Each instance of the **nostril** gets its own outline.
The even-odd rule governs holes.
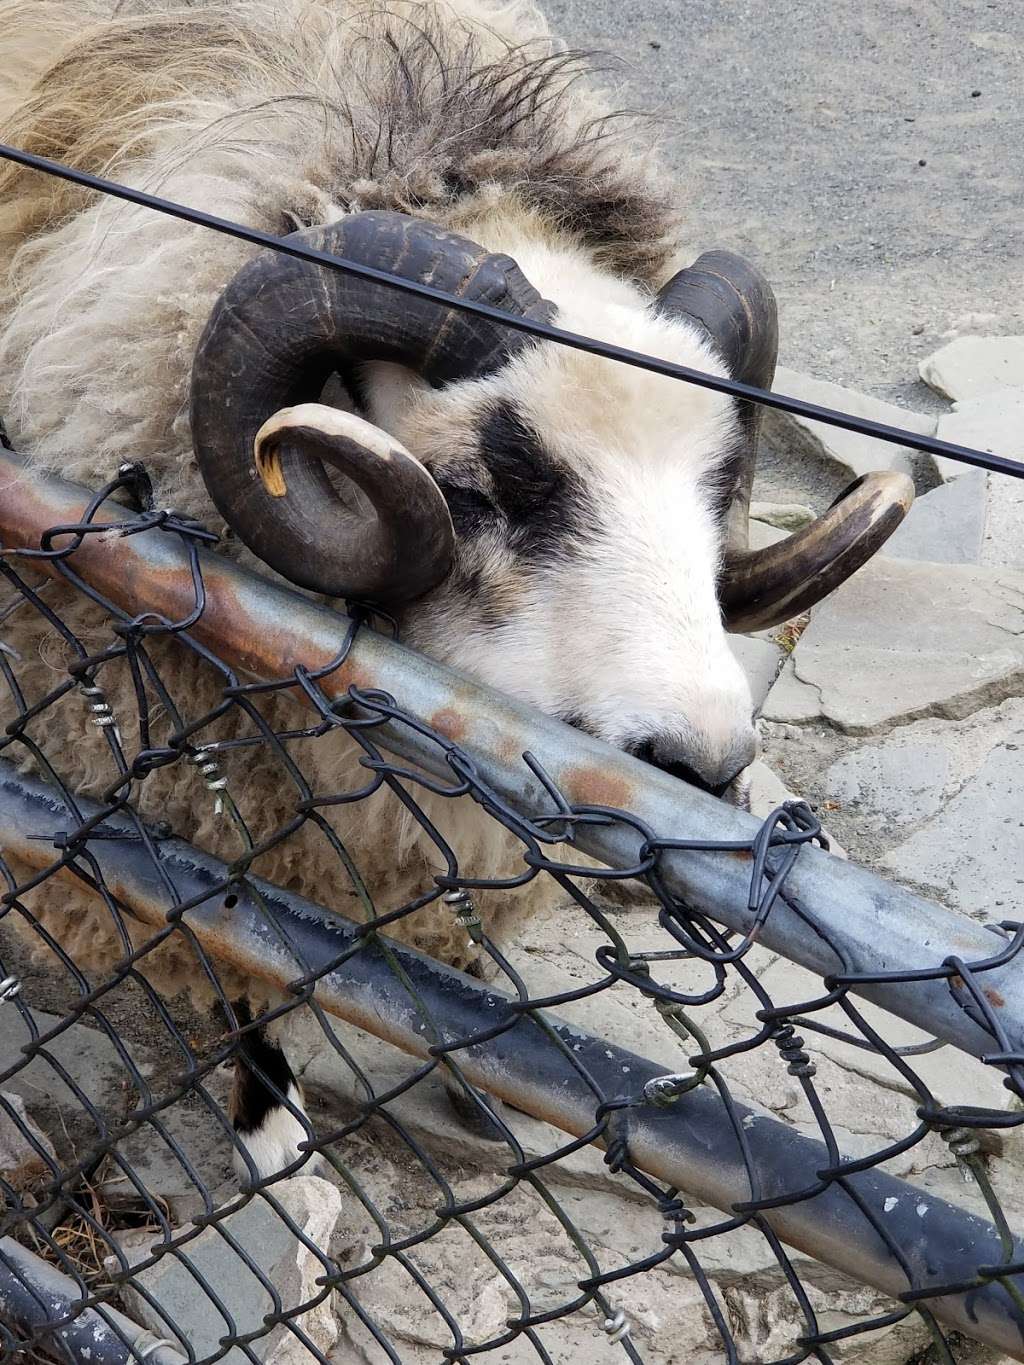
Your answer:
[[[746,768],[756,755],[756,741],[752,739],[724,760],[709,765],[701,772],[686,758],[682,756],[680,744],[663,737],[654,737],[625,746],[632,755],[720,799],[728,793],[736,777]]]
[[[671,762],[655,763],[656,766],[676,777],[718,798],[723,797],[731,785],[733,778],[717,784],[710,783],[704,778],[690,765],[681,761]]]

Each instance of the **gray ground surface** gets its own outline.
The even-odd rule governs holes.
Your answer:
[[[695,251],[714,245],[742,250],[764,264],[774,282],[781,305],[783,364],[911,405],[931,408],[931,396],[917,380],[916,362],[968,314],[988,314],[966,329],[991,334],[1024,330],[1024,103],[1024,6],[1009,0],[772,0],[639,0],[544,0],[553,24],[570,43],[614,52],[625,104],[662,111],[669,118],[664,147],[691,204],[690,239]]]
[[[1024,4],[945,0],[760,0],[651,0],[634,7],[603,0],[545,0],[570,42],[609,49],[623,58],[624,103],[661,106],[677,118],[666,147],[691,203],[691,247],[732,246],[762,261],[774,279],[782,308],[784,364],[934,413],[949,407],[917,381],[917,365],[952,327],[988,335],[1024,331],[1019,88],[1024,72]],[[1024,871],[1020,757],[1024,735],[1024,509],[993,479],[964,477],[918,499],[903,541],[819,607],[772,688],[780,651],[752,640],[768,722],[755,810],[764,816],[789,790],[807,797],[851,856],[977,919],[1020,918]],[[413,1063],[354,1028],[339,1027],[341,1042],[389,1101],[389,1113],[424,1145],[460,1199],[480,1199],[480,1225],[540,1302],[569,1301],[580,1274],[560,1224],[520,1186],[491,1205],[508,1151],[456,1126],[436,1075],[403,1092]],[[298,1010],[288,1045],[320,1137],[340,1131],[346,1205],[331,1245],[341,1264],[364,1259],[379,1235],[347,1189],[354,1174],[400,1237],[432,1224],[438,1189],[384,1122],[346,1128],[364,1094],[309,1012]],[[886,1062],[836,1039],[809,1034],[819,1093],[841,1149],[857,1157],[900,1140],[918,1124],[918,1097]],[[745,1361],[778,1359],[791,1352],[803,1319],[766,1242],[742,1230],[697,1244]],[[550,1190],[609,1269],[660,1246],[663,1227],[594,1150],[583,1150],[543,1168]],[[665,1266],[611,1287],[650,1365],[722,1365],[725,1356],[693,1280]],[[770,1049],[745,1050],[761,1000],[735,979],[696,1015],[715,1047],[737,1047],[722,1069],[736,1097],[796,1131],[817,1136],[817,1121]],[[593,981],[604,932],[569,902],[532,921],[509,951],[515,968],[540,999]],[[411,1257],[473,1340],[496,1335],[514,1305],[493,1270],[468,1244],[437,1235],[418,1245]],[[807,447],[782,420],[772,428],[761,496],[822,506],[878,451]],[[360,1299],[396,1344],[405,1365],[435,1365],[451,1334],[392,1259],[358,1281]],[[158,1099],[177,1094],[182,1059],[140,985],[126,980],[99,1003]],[[87,1017],[49,1048],[111,1124],[121,1122],[137,1102],[136,1076]],[[670,1068],[679,1066],[679,1042],[625,986],[580,999],[559,1012]],[[53,1142],[62,1164],[89,1157],[98,1133],[82,1105],[39,1060],[6,1080]],[[196,1095],[160,1110],[160,1121],[218,1200],[229,1198],[229,1146],[209,1107]],[[145,1124],[118,1148],[179,1225],[204,1201],[159,1129]],[[1000,1076],[949,1048],[912,1063],[941,1103],[1005,1106]],[[799,1254],[794,1262],[825,1330],[842,1329],[893,1305]],[[966,1184],[936,1133],[887,1164],[892,1173],[987,1217],[978,1184]],[[25,1003],[63,1016],[75,1000],[75,980],[65,969],[33,959],[0,922],[0,975],[19,974]],[[921,1365],[928,1329],[914,1316],[879,1338],[853,1337],[836,1357],[849,1365]],[[609,1365],[625,1358],[591,1314],[543,1329],[553,1361]],[[1024,1227],[1024,1143],[1006,1130],[987,1136],[991,1176],[1014,1229]],[[746,963],[778,1004],[814,998],[820,983],[758,945]],[[125,1247],[145,1212],[129,1178],[109,1161],[94,1179]],[[630,948],[665,947],[652,907],[606,909]],[[170,1010],[196,1056],[207,1057],[221,1027],[179,999]],[[984,400],[1005,454],[1022,457],[1014,395]],[[505,1112],[528,1158],[551,1152],[565,1138],[510,1109]],[[383,1360],[343,1310],[334,1365]],[[0,1076],[13,1069],[28,1032],[13,1012],[0,1021]],[[894,1045],[921,1041],[917,1031],[866,1006],[868,1018]],[[1009,1359],[954,1341],[959,1365],[1009,1365]],[[537,1356],[523,1341],[485,1358],[525,1365]],[[213,1103],[224,1106],[231,1078],[224,1067],[207,1079]],[[226,1252],[220,1268],[228,1288],[246,1278]],[[192,1302],[174,1315],[195,1331]],[[850,1022],[836,1010],[827,1022],[848,1032]],[[288,1287],[287,1307],[312,1296]],[[701,1223],[717,1216],[694,1200]]]

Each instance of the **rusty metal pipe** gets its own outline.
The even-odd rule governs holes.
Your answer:
[[[533,814],[551,807],[542,785],[520,761],[524,750],[533,751],[570,801],[630,810],[662,837],[748,840],[759,826],[752,816],[715,800],[670,776],[371,631],[363,630],[342,667],[321,683],[327,696],[343,698],[351,685],[383,689],[470,755],[484,780],[516,809]],[[985,928],[868,871],[814,848],[803,847],[761,935],[762,944],[819,975],[934,969],[950,956],[982,961],[1000,949],[1000,940]],[[191,633],[233,668],[262,680],[288,677],[298,665],[315,672],[336,658],[350,623],[347,617],[243,568],[219,554],[201,552],[208,604]],[[174,620],[189,616],[195,601],[186,556],[177,538],[155,531],[126,538],[89,535],[73,556],[73,567],[85,580],[127,612],[157,611]],[[46,529],[80,520],[90,496],[80,485],[28,473],[16,455],[0,450],[0,540],[5,548],[37,548]],[[752,925],[747,903],[750,869],[748,855],[675,851],[663,855],[661,871],[668,888],[720,923],[743,933]],[[859,993],[904,1019],[976,1056],[1000,1050],[989,1033],[968,1015],[946,979],[865,986]],[[982,977],[986,997],[1014,1052],[1024,1051],[1024,973],[1011,963]],[[636,866],[642,838],[624,825],[581,825],[575,843],[610,866]],[[375,743],[442,777],[451,777],[438,746],[404,726],[375,729]],[[97,520],[131,515],[106,508]]]
[[[325,1010],[421,1059],[436,1041],[445,1045],[508,1024],[507,1031],[453,1054],[472,1083],[576,1137],[593,1129],[598,1100],[573,1063],[584,1067],[605,1099],[641,1096],[646,1083],[664,1072],[662,1067],[546,1013],[546,1020],[565,1046],[560,1048],[509,997],[400,944],[389,945],[409,982],[408,988],[378,947],[365,945],[334,968],[329,966],[356,944],[360,926],[256,878],[232,885],[227,866],[177,839],[157,843],[158,868],[127,817],[105,819],[101,836],[87,845],[109,889],[144,922],[161,929],[171,908],[161,870],[183,903],[197,902],[187,913],[188,926],[209,953],[280,989],[301,977],[317,976],[316,997]],[[644,1103],[629,1111],[629,1156],[642,1170],[725,1212],[753,1198],[772,1199],[807,1188],[830,1163],[825,1146],[739,1104],[733,1121],[716,1090],[704,1085],[665,1108]],[[911,1270],[915,1289],[971,1280],[977,1267],[1005,1261],[996,1227],[877,1169],[842,1177],[892,1238]],[[894,1297],[909,1287],[897,1261],[852,1197],[834,1183],[814,1197],[763,1214],[784,1242]],[[56,790],[0,761],[0,843],[8,853],[40,872],[54,864],[54,842],[79,824]],[[939,1320],[1024,1362],[1024,1316],[999,1281],[981,1282],[968,1292],[928,1301]],[[78,800],[82,818],[89,820],[99,812],[93,802]],[[754,1182],[749,1177],[739,1136],[747,1142]],[[1024,1259],[1024,1244],[1016,1244],[1014,1260]],[[271,926],[258,898],[274,918]]]

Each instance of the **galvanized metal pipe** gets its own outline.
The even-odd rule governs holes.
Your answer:
[[[550,797],[520,760],[524,750],[533,751],[570,802],[629,810],[663,838],[750,839],[759,824],[752,818],[613,748],[370,631],[362,631],[343,666],[321,684],[328,697],[341,698],[352,685],[384,690],[468,753],[484,780],[513,807],[531,815],[550,808]],[[763,945],[822,976],[848,970],[867,973],[934,969],[950,956],[982,961],[998,950],[999,940],[982,926],[819,849],[803,848],[761,935]],[[214,554],[201,553],[208,603],[191,634],[238,671],[263,679],[287,677],[298,665],[315,672],[337,657],[350,619]],[[187,560],[178,538],[155,531],[125,539],[90,535],[74,554],[73,567],[85,580],[129,613],[156,611],[177,620],[190,614],[195,599]],[[0,451],[0,541],[6,548],[37,548],[44,530],[80,520],[90,496],[81,486],[28,474],[16,455]],[[715,920],[742,933],[752,926],[747,899],[751,863],[747,854],[674,851],[663,854],[661,872],[670,889]],[[978,1057],[998,1050],[991,1036],[964,1012],[945,979],[866,986],[859,993],[904,1019]],[[1024,1051],[1024,973],[1013,963],[985,974],[982,984],[992,1011],[1004,1027],[1011,1050]],[[580,825],[575,839],[579,848],[614,867],[635,866],[642,839],[626,825]],[[443,777],[451,776],[437,745],[406,727],[388,726],[374,732],[375,743]],[[108,507],[98,520],[116,516]]]
[[[273,914],[273,927],[246,886],[229,885],[227,866],[177,839],[158,842],[159,865],[183,902],[205,898],[187,913],[188,926],[215,960],[228,960],[254,977],[281,988],[307,973],[317,973],[316,997],[326,1010],[417,1057],[426,1058],[435,1039],[448,1044],[509,1022],[508,1031],[454,1054],[469,1081],[576,1137],[592,1130],[599,1101],[573,1064],[584,1066],[605,1099],[636,1097],[664,1068],[548,1014],[544,1017],[566,1045],[563,1051],[505,995],[412,950],[391,945],[411,986],[407,989],[378,948],[364,946],[333,970],[327,968],[356,943],[359,927],[325,909],[255,878],[249,881]],[[738,1104],[735,1128],[717,1091],[706,1085],[683,1096],[670,1109],[644,1104],[630,1110],[628,1134],[630,1158],[646,1172],[725,1212],[753,1198],[769,1199],[806,1189],[830,1163],[825,1146]],[[995,1227],[878,1169],[843,1177],[901,1250],[918,1289],[968,1280],[978,1266],[1003,1262],[1003,1250]],[[910,1287],[898,1263],[853,1199],[834,1184],[815,1197],[763,1214],[785,1243],[893,1296]],[[77,823],[55,790],[0,763],[0,843],[11,855],[41,871],[54,863],[53,840]],[[124,816],[105,820],[102,837],[88,844],[109,888],[143,920],[161,929],[168,911],[167,890],[152,859]],[[1024,1362],[1024,1316],[997,1281],[929,1302],[938,1319]],[[752,1187],[738,1134],[747,1142],[756,1183]],[[97,814],[91,801],[78,802],[85,820]],[[1024,1259],[1024,1244],[1016,1244],[1014,1258]]]
[[[35,1332],[67,1317],[82,1298],[82,1292],[74,1281],[9,1237],[0,1239],[0,1321],[10,1328]],[[146,1361],[153,1365],[186,1365],[186,1358],[167,1341],[157,1337],[116,1309],[105,1307],[102,1315],[94,1309],[84,1310],[60,1329],[57,1335],[71,1359],[98,1365],[129,1365],[133,1362]]]

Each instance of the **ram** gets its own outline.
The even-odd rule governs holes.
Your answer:
[[[899,520],[909,489],[901,475],[871,476],[803,532],[765,551],[747,550],[746,525],[757,438],[756,416],[727,396],[560,346],[364,279],[265,251],[7,165],[0,177],[0,409],[27,464],[99,487],[126,461],[142,461],[163,504],[223,532],[226,548],[313,592],[386,610],[407,643],[729,800],[741,802],[756,735],[749,688],[728,644],[727,629],[765,627],[801,611],[863,562]],[[716,251],[672,275],[677,220],[672,194],[584,81],[586,62],[554,42],[533,7],[471,0],[191,0],[0,0],[8,91],[0,104],[3,140],[437,289],[720,375],[770,387],[777,346],[775,303],[765,279],[737,257]],[[473,970],[475,948],[435,894],[442,865],[434,839],[384,798],[320,806],[318,820],[296,820],[296,802],[270,755],[242,746],[223,758],[228,792],[257,838],[297,824],[257,860],[261,875],[352,915],[357,888],[339,884],[330,830],[343,840],[382,914],[427,899],[387,930],[450,963]],[[253,1032],[240,1066],[234,1124],[258,1171],[274,1170],[306,1135],[300,1099],[279,1044]],[[109,750],[89,719],[90,686],[122,725],[137,711],[130,668],[118,660],[73,674],[80,686],[36,738],[85,794],[110,782]],[[222,856],[231,833],[193,764],[164,765],[131,789],[139,810]],[[477,805],[419,798],[472,876],[491,878],[523,870],[515,840]],[[88,971],[109,969],[126,948],[104,912],[50,892],[25,898],[45,928]],[[49,692],[74,662],[62,635],[23,611],[7,623],[27,704]],[[164,741],[177,720],[216,711],[223,680],[193,655],[169,642],[151,646],[172,694],[164,699]],[[366,781],[355,745],[335,732],[302,752],[314,791],[343,794]],[[490,935],[503,940],[546,893],[540,878],[514,895],[483,894],[479,908]],[[139,963],[163,992],[196,985],[189,944],[175,934]],[[58,611],[79,640],[104,638],[99,608],[69,595]],[[251,724],[237,707],[223,707],[192,743],[231,739]],[[276,696],[262,709],[277,731],[294,726],[294,703]],[[289,1104],[271,1104],[249,1065],[268,1074]],[[223,969],[239,1002],[254,992]]]

